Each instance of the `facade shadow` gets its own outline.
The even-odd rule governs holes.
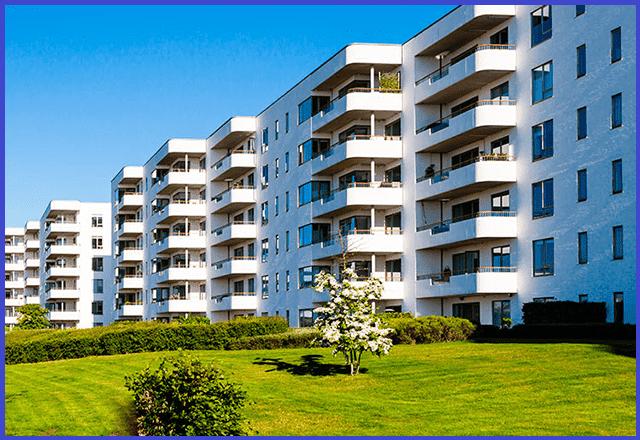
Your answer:
[[[322,363],[323,355],[306,355],[301,357],[300,363],[296,363],[286,362],[280,359],[272,358],[258,358],[252,363],[255,365],[263,365],[274,366],[266,372],[277,371],[285,371],[291,374],[301,376],[317,376],[348,375],[350,374],[350,367],[347,365],[341,365]],[[361,367],[360,374],[365,373],[368,369]]]

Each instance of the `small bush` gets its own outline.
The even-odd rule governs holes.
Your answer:
[[[248,431],[241,411],[245,404],[246,394],[239,386],[225,378],[223,372],[210,365],[204,365],[197,359],[185,356],[169,359],[164,356],[158,370],[152,371],[148,368],[141,373],[125,377],[125,387],[133,392],[137,418],[138,434],[156,436],[212,436],[247,435]]]
[[[387,320],[388,325],[395,330],[391,335],[392,340],[394,344],[415,344],[441,342],[462,341],[468,339],[475,329],[474,325],[466,319],[453,317],[429,316],[425,317],[391,319]]]
[[[582,302],[582,303],[571,301],[552,301],[550,302],[538,302],[524,303],[522,308],[524,324],[572,324],[595,323],[606,323],[606,304],[603,302]]]

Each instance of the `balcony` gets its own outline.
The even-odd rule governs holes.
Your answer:
[[[63,245],[55,245],[45,246],[45,250],[43,254],[43,257],[45,260],[51,256],[55,256],[80,255],[80,246],[75,244],[65,244]]]
[[[228,294],[213,297],[212,307],[211,308],[212,312],[229,311],[252,311],[257,309],[257,296],[255,293],[236,292]]]
[[[125,304],[121,305],[119,309],[116,310],[116,320],[122,320],[129,319],[142,318],[144,311],[144,307],[141,303],[139,304]]]
[[[183,219],[187,217],[206,217],[206,202],[203,200],[193,200],[189,201],[177,200],[172,201],[157,212],[157,223],[171,223],[179,219]]]
[[[140,192],[125,192],[117,203],[116,206],[116,210],[118,213],[129,212],[136,212],[142,207],[143,203],[143,194]]]
[[[121,265],[129,263],[134,264],[143,261],[143,251],[142,247],[127,247],[122,249],[119,255],[117,256],[116,261],[118,265]]]
[[[516,212],[503,211],[495,212],[481,212],[451,220],[428,224],[417,228],[415,249],[433,249],[464,245],[469,243],[487,240],[517,238],[517,223]]]
[[[151,304],[151,311],[157,314],[188,313],[206,313],[207,309],[207,303],[206,299],[163,299],[155,302]]]
[[[373,206],[384,209],[402,205],[402,184],[398,182],[385,183],[375,182],[373,183],[352,183],[344,187],[339,188],[321,196],[319,199],[312,202],[312,209],[313,217],[336,216],[355,209],[368,209]]]
[[[143,289],[144,282],[143,281],[143,275],[125,275],[117,280],[117,289],[120,291],[130,290],[137,291]]]
[[[211,166],[211,180],[216,181],[223,181],[229,179],[235,179],[245,173],[255,168],[256,162],[256,153],[252,150],[234,150]]]
[[[135,238],[143,233],[143,219],[132,219],[130,220],[125,220],[120,226],[116,232],[117,239],[124,239]]]
[[[19,243],[21,244],[16,244],[6,245],[5,243],[5,254],[20,254],[24,253],[25,249],[25,244],[23,243]]]
[[[329,150],[317,156],[311,161],[312,171],[312,175],[325,174],[334,174],[339,170],[344,169],[357,164],[370,164],[372,158],[376,163],[383,164],[402,158],[402,138],[399,136],[371,136],[355,135],[350,137],[344,142],[333,145]]]
[[[26,304],[25,299],[25,297],[16,297],[12,298],[5,298],[5,307],[18,307],[22,306]]]
[[[76,266],[69,266],[65,267],[59,266],[51,266],[45,273],[45,279],[63,277],[80,277],[80,268]]]
[[[28,295],[24,298],[26,299],[26,304],[40,304],[40,297],[37,295]]]
[[[20,262],[9,263],[5,263],[5,271],[23,271],[24,267],[24,262],[22,261],[18,261]]]
[[[255,240],[257,236],[256,221],[234,221],[212,231],[212,235],[210,241],[212,246],[224,245],[226,246],[231,245],[248,240]]]
[[[39,282],[40,280],[38,276],[32,276],[34,277],[28,276],[30,277],[25,278],[25,287],[39,287]]]
[[[212,264],[211,279],[220,278],[224,278],[239,275],[255,275],[257,272],[257,261],[255,257],[232,257]]]
[[[40,260],[37,258],[29,258],[25,260],[25,267],[29,269],[29,268],[33,269],[34,268],[38,268],[39,266]]]
[[[23,277],[18,279],[12,280],[6,280],[5,283],[5,290],[14,289],[24,289],[25,285],[24,286],[24,281]]]
[[[385,277],[385,273],[373,273],[374,277],[382,280],[383,288],[381,298],[377,301],[394,300],[404,300],[404,295],[402,277],[393,277],[389,276]],[[312,303],[317,304],[328,302],[331,298],[330,292],[326,291],[318,292],[313,289],[311,293],[312,299]],[[364,277],[355,279],[352,283],[354,287],[361,287],[366,285],[368,277]]]
[[[222,149],[227,149],[235,147],[239,143],[256,132],[255,119],[254,117],[232,117],[220,127],[211,135],[207,141],[211,148]]]
[[[330,132],[350,122],[362,119],[369,120],[373,111],[378,119],[387,119],[402,111],[402,95],[401,90],[391,89],[354,88],[348,90],[345,95],[339,97],[333,100],[318,113],[311,118],[311,126],[314,133],[323,132]]]
[[[170,170],[156,185],[157,194],[169,194],[181,188],[183,189],[188,186],[202,186],[206,185],[206,174],[205,170],[195,169],[197,170],[191,170],[176,168]]]
[[[40,248],[40,241],[37,239],[27,239],[26,242],[25,249],[28,250],[35,250]]]
[[[416,298],[421,299],[439,298],[443,297],[480,294],[513,294],[517,293],[517,268],[513,267],[481,267],[472,270],[468,273],[455,274],[450,276],[447,274],[437,274],[421,275],[417,277],[416,290]]]
[[[150,280],[151,284],[159,284],[177,281],[202,281],[206,279],[206,266],[204,262],[199,263],[191,263],[191,267],[187,267],[183,265],[174,265],[152,274]]]
[[[415,104],[427,104],[431,105],[450,102],[475,90],[479,89],[505,75],[514,72],[516,68],[516,53],[514,45],[481,44],[477,47],[474,52],[452,64],[447,64],[433,72],[416,81],[415,86]]]
[[[397,229],[375,228],[377,229],[352,230],[342,235],[338,234],[333,235],[326,240],[312,246],[312,251],[313,259],[322,259],[343,255],[343,249],[349,253],[403,253],[403,248],[402,231]]]
[[[464,145],[483,139],[488,136],[516,126],[516,108],[514,100],[481,100],[449,116],[423,126],[416,130],[416,144],[420,146],[415,152],[442,153],[447,153]]]
[[[45,238],[58,236],[61,235],[69,235],[76,234],[80,232],[80,227],[79,223],[75,222],[67,222],[63,223],[52,222],[45,230]]]
[[[170,233],[167,237],[153,243],[151,251],[160,254],[172,252],[176,250],[193,249],[204,249],[206,246],[206,231],[195,231],[188,234],[184,233],[174,232]]]
[[[69,300],[74,299],[79,300],[80,298],[81,291],[77,289],[51,289],[45,292],[43,296],[44,301],[53,300]]]
[[[235,186],[224,191],[213,197],[212,198],[212,207],[211,212],[215,214],[233,212],[256,203],[256,192],[254,186]]]
[[[49,321],[80,321],[80,311],[50,311],[49,316]]]
[[[428,176],[424,176],[417,179],[416,192],[416,200],[434,201],[445,198],[452,199],[500,185],[506,183],[516,183],[516,162],[514,156],[489,156],[480,156],[454,166],[443,169]]]

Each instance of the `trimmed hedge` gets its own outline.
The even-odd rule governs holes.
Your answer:
[[[385,320],[394,331],[391,335],[392,340],[394,344],[417,344],[441,342],[462,341],[467,340],[476,328],[470,321],[462,318],[435,316],[425,316],[427,317],[387,319]]]
[[[215,349],[225,349],[232,342],[242,337],[281,333],[287,332],[288,324],[283,317],[254,317],[252,318],[238,318],[232,321],[208,325],[196,324],[166,324],[145,322],[125,325],[111,325],[106,327],[78,330],[53,331],[36,333],[13,340],[9,337],[5,341],[5,364],[28,363],[106,355],[173,350],[181,349],[190,350]]]
[[[538,302],[524,303],[522,308],[524,324],[568,324],[591,323],[606,323],[606,304],[603,302],[586,302],[562,301],[551,301],[549,302]]]
[[[526,324],[522,324],[516,325],[510,329],[499,328],[492,326],[479,326],[477,330],[472,334],[471,339],[479,340],[484,339],[496,339],[507,340],[511,339],[530,340],[636,340],[636,326],[631,324],[623,324],[605,323],[603,324],[538,324],[534,325]]]
[[[236,340],[231,341],[225,349],[232,350],[247,350],[270,349],[295,348],[307,348],[312,347],[314,339],[320,336],[319,332],[312,328],[295,328],[286,333],[253,336],[251,337],[242,337]]]

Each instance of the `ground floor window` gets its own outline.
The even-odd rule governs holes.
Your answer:
[[[624,317],[624,301],[622,292],[615,292],[613,295],[613,299],[614,305],[613,309],[614,317],[614,323],[623,323]]]
[[[480,325],[480,317],[479,319],[480,311],[480,302],[475,302],[473,303],[461,303],[453,304],[453,316],[456,317],[467,319],[476,325]]]
[[[309,327],[313,326],[313,310],[311,309],[302,309],[300,310],[299,311],[299,327]]]
[[[511,319],[510,312],[510,300],[503,300],[501,301],[493,301],[492,316],[492,322],[494,326],[501,327],[506,324],[504,320]]]

